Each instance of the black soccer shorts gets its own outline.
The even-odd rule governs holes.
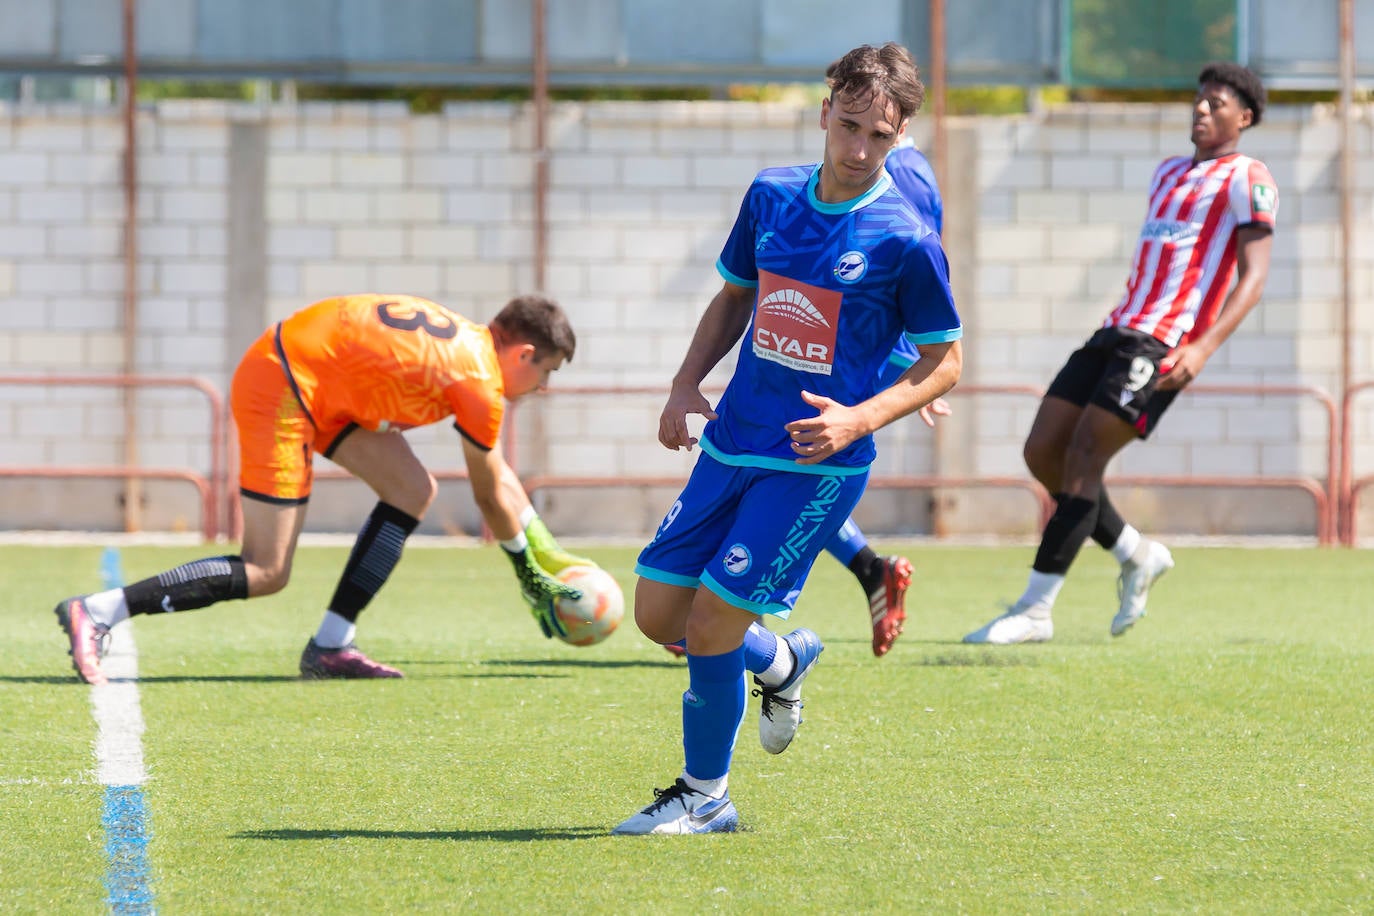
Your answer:
[[[1170,350],[1168,346],[1147,333],[1125,328],[1109,327],[1098,330],[1082,347],[1071,354],[1048,388],[1046,395],[1060,398],[1081,407],[1092,403],[1118,416],[1134,427],[1141,439],[1148,437],[1177,394],[1177,390],[1157,391],[1157,385],[1161,377],[1160,364]]]

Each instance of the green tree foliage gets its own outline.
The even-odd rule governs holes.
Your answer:
[[[1067,77],[1073,86],[1191,87],[1203,64],[1214,59],[1234,59],[1236,43],[1235,0],[1070,0],[1071,60]]]

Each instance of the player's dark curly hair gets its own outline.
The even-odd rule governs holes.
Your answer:
[[[565,312],[554,300],[539,294],[528,294],[511,299],[488,324],[497,342],[529,343],[534,345],[537,358],[543,359],[556,353],[561,354],[567,362],[572,360],[576,346],[576,337]]]
[[[1267,94],[1260,77],[1248,67],[1234,62],[1218,61],[1207,64],[1198,75],[1198,85],[1211,82],[1228,86],[1252,112],[1251,128],[1260,124],[1267,101]]]
[[[925,87],[920,79],[918,66],[906,48],[894,42],[889,42],[879,47],[864,45],[852,50],[831,64],[826,71],[827,83],[831,90],[832,103],[836,96],[843,96],[846,102],[868,99],[870,104],[881,96],[887,98],[898,108],[901,120],[910,119],[921,107],[925,98]]]

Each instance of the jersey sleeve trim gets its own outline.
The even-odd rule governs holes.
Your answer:
[[[716,264],[716,269],[723,279],[732,284],[746,288],[757,288],[759,284],[757,280],[748,280],[740,277],[732,272],[724,265],[723,260],[718,258]]]
[[[943,343],[961,339],[962,335],[962,326],[942,331],[935,331],[917,334],[918,333],[906,332],[906,338],[915,345]]]
[[[486,444],[476,438],[465,430],[455,421],[452,426],[464,439],[483,451],[489,452],[493,450],[495,446],[494,444]]]

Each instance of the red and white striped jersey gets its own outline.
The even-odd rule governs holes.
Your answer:
[[[1173,348],[1206,331],[1216,320],[1236,273],[1236,229],[1249,225],[1274,226],[1278,201],[1276,185],[1264,163],[1235,152],[1221,158],[1194,163],[1190,156],[1166,159],[1156,171],[1151,182],[1148,213],[1137,244],[1124,296],[1105,321],[1103,327],[1124,327],[1146,332]]]

